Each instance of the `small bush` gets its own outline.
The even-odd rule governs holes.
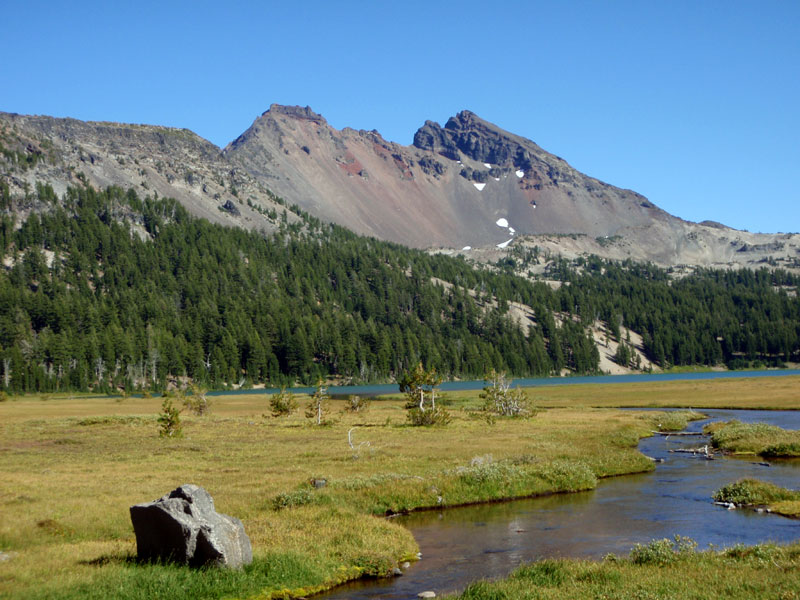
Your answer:
[[[370,404],[370,400],[357,395],[349,395],[345,403],[344,411],[355,413],[364,412],[368,409]]]
[[[206,395],[208,391],[193,384],[190,389],[191,393],[190,395],[186,395],[183,400],[184,407],[195,415],[202,416],[209,413],[211,404]]]
[[[415,426],[442,426],[446,425],[451,421],[451,417],[448,411],[442,408],[438,407],[428,409],[423,411],[418,408],[412,408],[408,410],[408,419],[411,424]]]
[[[761,544],[753,546],[747,546],[743,544],[737,544],[728,549],[724,553],[726,557],[741,560],[753,560],[761,562],[774,560],[776,556],[782,553],[783,549],[772,544]]]
[[[171,398],[165,398],[162,404],[162,411],[159,415],[157,420],[159,424],[159,437],[177,438],[182,436],[182,426],[180,418],[180,410],[173,405]]]
[[[279,494],[273,499],[272,506],[275,511],[293,507],[308,505],[316,502],[316,497],[312,490],[304,488],[290,492],[286,492]]]
[[[686,428],[690,421],[699,420],[705,418],[703,414],[690,410],[682,410],[680,411],[667,411],[658,413],[654,416],[647,417],[651,421],[653,428],[659,431],[680,431]]]
[[[472,485],[480,485],[491,482],[498,483],[502,482],[505,483],[515,479],[520,479],[524,477],[525,471],[520,467],[508,462],[487,462],[472,463],[469,467],[463,467],[458,470],[459,478],[465,483]]]
[[[574,460],[555,460],[536,467],[534,473],[542,479],[548,482],[556,489],[562,491],[576,491],[596,488],[597,482],[597,477],[589,466],[585,462]]]
[[[697,545],[692,539],[678,535],[674,537],[674,541],[668,539],[654,540],[645,545],[639,544],[635,545],[630,554],[630,560],[635,564],[643,565],[648,564],[663,566],[687,557],[695,553]]]
[[[784,442],[768,446],[759,453],[762,456],[769,458],[789,458],[800,457],[800,442]]]
[[[768,505],[776,502],[800,499],[800,492],[789,490],[774,484],[753,479],[743,479],[718,489],[713,495],[714,500],[721,502],[731,502],[735,504],[754,505]]]
[[[7,393],[4,391],[0,391],[0,403],[8,401],[9,397]]]
[[[270,396],[269,402],[273,417],[288,416],[297,409],[298,403],[293,393],[285,388],[281,388],[281,391]]]
[[[528,417],[533,416],[538,412],[525,391],[520,388],[511,388],[511,382],[504,373],[493,370],[486,377],[487,384],[479,396],[484,402],[482,409],[486,415],[488,421],[493,424],[495,416],[510,417]]]

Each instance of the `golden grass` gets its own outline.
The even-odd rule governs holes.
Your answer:
[[[203,486],[213,495],[218,511],[242,518],[258,559],[274,552],[297,552],[333,579],[336,569],[396,560],[416,552],[416,545],[406,529],[369,513],[549,492],[588,486],[584,473],[600,477],[650,469],[652,464],[635,449],[638,439],[652,428],[650,420],[634,412],[591,408],[595,406],[722,406],[798,408],[799,377],[754,380],[548,387],[529,390],[539,408],[550,407],[529,420],[500,419],[491,426],[470,411],[480,403],[476,392],[449,394],[453,423],[444,428],[409,428],[400,399],[375,401],[365,414],[343,413],[343,403],[334,401],[330,426],[312,426],[300,411],[287,418],[271,418],[264,393],[214,397],[210,416],[183,417],[184,438],[174,440],[159,438],[156,419],[161,399],[51,396],[15,398],[0,404],[0,551],[16,553],[12,559],[0,562],[0,595],[28,597],[47,589],[56,576],[60,587],[108,578],[125,566],[125,560],[136,553],[128,506],[152,500],[188,481]],[[300,491],[311,497],[310,504],[276,511],[273,506],[276,496]],[[474,458],[499,466],[496,471],[469,472]],[[309,492],[309,478],[327,478],[329,486]],[[365,442],[357,452],[348,446],[347,433],[351,430],[355,446]]]

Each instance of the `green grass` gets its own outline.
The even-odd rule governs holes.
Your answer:
[[[800,545],[785,546],[763,545],[751,547],[736,547],[720,552],[711,551],[697,552],[692,541],[684,538],[676,541],[656,540],[644,546],[637,546],[628,557],[609,556],[602,561],[568,560],[545,560],[520,567],[507,578],[497,581],[480,581],[472,584],[461,594],[448,598],[463,600],[512,600],[545,599],[559,600],[592,598],[613,600],[702,599],[749,600],[753,598],[783,600],[800,598]]]
[[[767,396],[777,409],[796,402],[796,378],[776,378],[753,386],[745,380],[739,388],[726,381],[688,389],[684,382],[539,388],[530,391],[542,412],[532,419],[500,419],[492,426],[474,413],[480,402],[477,392],[448,394],[442,398],[454,420],[444,428],[409,427],[402,399],[376,400],[365,413],[344,412],[344,402],[334,401],[328,426],[314,426],[299,411],[288,417],[272,418],[265,394],[216,397],[210,416],[183,415],[183,438],[167,439],[158,436],[159,398],[13,397],[0,404],[0,551],[14,553],[11,559],[0,562],[0,598],[194,598],[303,596],[349,578],[385,573],[399,562],[414,556],[418,548],[408,530],[378,514],[594,488],[599,478],[654,469],[652,463],[637,450],[638,440],[655,428],[652,419],[673,416],[592,407],[596,405],[749,405]],[[168,565],[138,565],[128,506],[155,499],[183,483],[201,484],[213,495],[218,511],[241,518],[253,544],[254,564],[240,572],[196,570]],[[327,479],[325,488],[312,488],[310,478]]]
[[[659,431],[681,431],[686,428],[691,421],[701,420],[706,418],[704,414],[691,410],[678,410],[674,411],[669,411],[653,413],[644,417],[650,422],[653,429]]]
[[[754,454],[772,458],[783,458],[800,457],[800,431],[785,430],[777,426],[761,423],[742,423],[736,419],[728,422],[718,422],[707,425],[703,430],[711,435],[711,441],[713,446],[735,454]]]
[[[743,479],[734,483],[725,486],[714,493],[713,498],[720,502],[731,502],[737,505],[752,507],[766,507],[772,512],[786,516],[795,517],[800,516],[800,491],[786,489],[771,483],[753,479]]]

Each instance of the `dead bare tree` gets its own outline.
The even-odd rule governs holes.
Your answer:
[[[11,365],[11,358],[3,358],[3,376],[4,386],[7,390],[10,385],[11,376],[12,372]]]
[[[358,445],[354,444],[352,437],[352,433],[356,428],[355,426],[348,431],[348,444],[351,450],[353,450],[353,459],[359,459],[362,448],[369,448],[372,444],[368,441],[361,441]]]

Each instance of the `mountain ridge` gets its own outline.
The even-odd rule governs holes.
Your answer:
[[[672,216],[635,191],[623,189],[584,174],[527,138],[507,131],[464,109],[442,125],[429,120],[418,129],[410,146],[388,141],[376,130],[336,129],[309,107],[273,105],[223,149],[186,129],[0,113],[0,175],[20,212],[35,210],[26,199],[37,182],[49,183],[58,194],[82,181],[100,189],[109,185],[136,188],[140,193],[174,197],[196,215],[231,226],[274,231],[288,203],[324,220],[337,223],[360,233],[412,246],[468,255],[481,261],[492,260],[508,246],[543,247],[566,256],[598,255],[610,258],[649,261],[665,266],[685,264],[722,267],[774,265],[800,269],[800,236],[796,234],[758,234],[732,229],[713,221],[694,223]],[[287,210],[287,220],[296,221],[296,215]]]

